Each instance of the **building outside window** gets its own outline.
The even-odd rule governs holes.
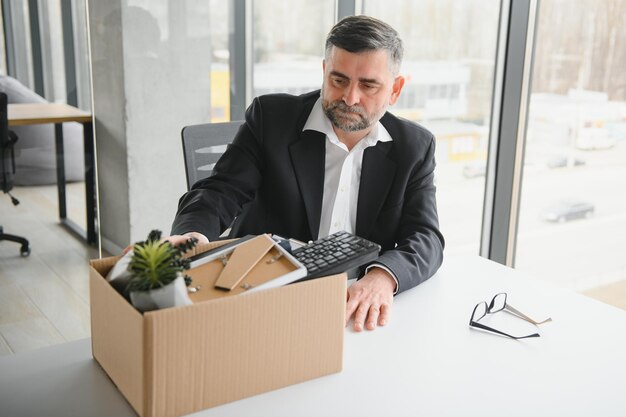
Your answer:
[[[582,291],[620,282],[626,291],[626,258],[622,255],[626,242],[626,161],[626,71],[625,27],[626,1],[547,0],[540,3],[527,133],[515,267],[558,285]]]
[[[364,13],[381,19],[392,25],[399,33],[405,44],[405,56],[401,72],[407,79],[401,98],[390,111],[399,116],[418,122],[433,132],[436,138],[437,153],[436,186],[441,229],[446,239],[446,254],[463,253],[478,254],[479,250],[484,193],[487,149],[500,7],[500,1],[456,0],[390,0],[383,2],[365,0],[363,7]]]

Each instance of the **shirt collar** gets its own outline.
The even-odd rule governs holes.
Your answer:
[[[325,134],[331,142],[337,144],[339,141],[333,129],[331,122],[325,114],[322,107],[321,96],[315,103],[307,120],[302,130],[314,130]],[[387,142],[392,141],[392,138],[388,132],[380,122],[378,121],[368,135],[360,141],[364,142],[365,147],[374,146],[378,142]]]

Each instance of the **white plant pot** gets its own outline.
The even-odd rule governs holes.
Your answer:
[[[188,293],[183,276],[181,275],[171,283],[166,286],[160,288],[147,291],[134,291],[130,292],[130,298],[134,307],[143,312],[148,311],[165,308],[183,306],[193,304],[188,295]]]
[[[128,299],[126,288],[131,275],[128,270],[128,266],[130,262],[133,255],[132,249],[116,262],[107,275],[107,279],[114,288],[121,294]]]

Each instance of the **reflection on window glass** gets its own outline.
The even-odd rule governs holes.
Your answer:
[[[626,116],[626,32],[623,18],[626,14],[626,1],[545,0],[540,3],[526,145],[522,197],[517,241],[516,268],[528,271],[556,284],[578,290],[584,290],[621,281],[626,289],[626,259],[623,254],[626,243]]]
[[[229,26],[229,2],[214,0],[188,0],[184,2],[174,2],[166,0],[128,0],[127,4],[136,11],[147,10],[158,28],[158,49],[152,54],[159,55],[159,59],[167,60],[173,69],[178,64],[177,72],[179,87],[184,95],[198,99],[198,94],[207,94],[201,99],[210,104],[210,112],[205,120],[212,122],[224,122],[230,120],[230,85],[228,40]],[[136,35],[147,37],[146,32],[142,31]],[[144,45],[138,39],[137,45]],[[182,83],[189,87],[182,88]],[[211,70],[204,70],[207,66]]]
[[[29,2],[25,1],[20,2],[12,1],[10,4],[10,15],[2,17],[11,23],[13,42],[12,49],[13,53],[11,65],[14,72],[10,75],[29,88],[34,89],[35,85],[32,63],[32,53],[30,33],[29,6]]]
[[[286,0],[258,0],[252,3],[254,8],[253,37],[254,52],[253,63],[253,96],[277,92],[295,94],[300,94],[321,88],[322,78],[322,62],[326,35],[334,23],[334,0],[320,0],[313,2],[298,2],[298,7],[294,7],[294,2]]]
[[[388,0],[384,1],[364,1],[364,13],[381,19],[392,25],[399,33],[405,44],[405,56],[401,72],[408,78],[399,101],[389,110],[398,115],[420,123],[434,133],[437,141],[437,169],[436,173],[437,197],[441,228],[446,240],[446,253],[465,253],[478,254],[481,229],[485,170],[497,35],[500,2],[495,0]]]

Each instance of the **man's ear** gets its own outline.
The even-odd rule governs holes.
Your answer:
[[[325,74],[325,58],[324,60],[323,58],[322,63],[323,74]]]
[[[395,78],[393,85],[392,90],[389,101],[389,105],[392,105],[396,103],[400,95],[400,93],[405,83],[405,77],[400,75]]]

